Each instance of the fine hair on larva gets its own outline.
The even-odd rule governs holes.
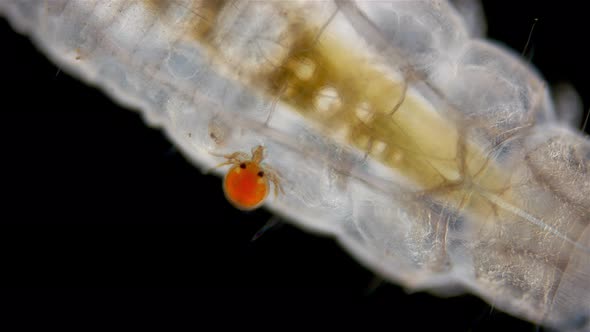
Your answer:
[[[372,158],[371,154],[364,153],[363,151],[348,154],[346,150],[340,151],[340,147],[329,140],[320,136],[313,136],[310,141],[306,141],[305,132],[315,128],[291,128],[292,132],[282,131],[287,127],[282,127],[281,121],[286,121],[291,119],[289,118],[282,118],[280,114],[273,113],[273,115],[268,122],[268,126],[260,123],[259,118],[262,122],[266,121],[268,113],[269,105],[273,105],[278,104],[277,109],[284,106],[280,106],[280,104],[287,104],[292,103],[294,108],[297,107],[297,101],[281,100],[281,96],[289,93],[287,85],[276,83],[277,87],[274,91],[271,86],[271,95],[276,97],[270,98],[268,103],[257,104],[256,99],[248,100],[249,96],[246,92],[248,91],[248,88],[237,87],[241,94],[236,98],[242,98],[245,100],[239,102],[238,104],[260,110],[254,118],[248,118],[238,113],[239,114],[228,113],[233,117],[235,116],[236,121],[240,121],[246,124],[242,129],[235,131],[232,127],[227,128],[228,124],[227,117],[224,113],[225,111],[221,105],[213,103],[207,105],[213,108],[217,107],[220,110],[216,116],[212,118],[212,120],[198,125],[192,122],[185,122],[190,124],[190,126],[185,128],[183,123],[180,124],[176,123],[176,127],[169,127],[168,130],[178,129],[178,133],[172,133],[168,132],[168,135],[172,135],[172,141],[178,140],[182,142],[174,142],[181,145],[176,147],[177,151],[182,151],[189,160],[195,159],[190,150],[192,145],[188,144],[183,145],[181,136],[184,135],[189,138],[187,142],[200,139],[202,133],[195,131],[186,131],[186,129],[193,125],[198,126],[198,130],[202,131],[210,137],[207,143],[206,149],[199,150],[199,153],[204,153],[209,149],[215,152],[233,152],[234,146],[239,146],[240,150],[249,152],[251,147],[255,146],[257,143],[266,144],[272,162],[275,161],[275,167],[280,171],[287,166],[285,162],[281,163],[281,160],[273,159],[273,147],[279,150],[281,146],[286,149],[297,150],[301,145],[310,144],[311,141],[316,142],[321,148],[316,152],[312,150],[306,154],[299,152],[304,159],[311,159],[303,161],[310,164],[309,169],[310,172],[314,170],[314,160],[327,160],[326,163],[333,163],[335,159],[341,162],[337,165],[333,165],[329,168],[320,168],[321,172],[317,176],[328,179],[330,186],[322,188],[325,190],[331,190],[334,192],[328,191],[324,194],[332,194],[336,195],[341,191],[349,190],[350,185],[349,183],[350,179],[358,179],[358,181],[368,183],[368,186],[372,188],[377,188],[388,195],[392,195],[395,196],[398,188],[402,188],[403,193],[405,189],[411,195],[401,195],[394,199],[401,201],[408,200],[409,204],[419,196],[423,196],[425,200],[431,200],[431,213],[442,213],[450,207],[435,201],[436,194],[431,192],[422,190],[408,191],[404,188],[414,188],[402,181],[394,182],[394,184],[390,184],[380,181],[378,176],[375,178],[371,176],[367,177],[365,175],[368,170],[375,171],[375,174],[387,174],[388,171],[380,169],[378,165],[368,165],[371,163],[362,164],[368,159]],[[510,40],[510,46],[516,50],[512,51],[517,55],[522,52],[525,47],[530,29],[534,22],[534,18],[538,18],[537,26],[533,32],[530,43],[523,55],[523,63],[535,63],[538,58],[547,59],[542,53],[542,43],[540,39],[543,38],[543,32],[547,30],[551,30],[551,26],[552,22],[550,17],[533,17],[534,15],[520,19],[516,18],[514,20],[518,22],[522,29],[515,28],[515,33],[525,37],[519,41],[518,38],[514,37],[515,40]],[[436,107],[448,108],[448,110],[442,113],[453,118],[457,117],[457,111],[454,109],[462,107],[453,102],[452,98],[446,98],[447,92],[443,91],[442,92],[431,89],[429,85],[420,83],[429,80],[425,80],[423,71],[429,71],[428,65],[427,67],[415,69],[421,64],[409,64],[408,67],[398,72],[392,73],[392,77],[404,77],[403,81],[408,83],[409,87],[415,89],[413,93],[416,91],[421,92],[426,91],[426,98],[432,98]],[[495,194],[482,195],[485,201],[492,202],[491,206],[495,206],[500,210],[505,212],[492,211],[495,209],[488,210],[486,203],[470,203],[475,205],[471,207],[476,210],[484,210],[488,213],[492,214],[497,213],[501,214],[507,212],[520,218],[527,219],[530,224],[537,222],[537,225],[532,227],[542,227],[546,226],[543,216],[538,216],[533,213],[528,213],[536,211],[524,211],[523,209],[516,206],[518,202],[522,203],[521,198],[515,199],[511,202],[507,202],[507,200]],[[390,275],[388,271],[383,270],[375,266],[376,262],[366,262],[372,259],[353,253],[353,256],[362,261],[364,260],[363,265],[368,267],[386,281],[401,282],[401,287],[410,287],[407,291],[413,291],[412,287],[420,291],[427,291],[432,288],[435,288],[438,294],[453,293],[456,289],[447,284],[445,280],[434,281],[429,285],[422,286],[417,284],[415,285],[407,284],[402,277],[401,280],[397,280],[395,276]],[[498,305],[487,298],[491,305],[499,310],[505,310],[514,315],[519,316],[524,319],[532,320],[535,324],[551,326],[566,331],[575,331],[577,330],[584,331],[589,328],[584,324],[584,316],[578,322],[575,319],[569,318],[572,322],[572,326],[560,321],[556,318],[538,317],[530,317],[530,314],[525,312],[513,311],[508,307],[502,307],[502,305]],[[495,145],[493,149],[483,150],[497,160],[504,162],[509,161],[511,157],[510,154],[512,148],[509,144],[503,142],[509,142],[513,140],[518,140],[518,134],[515,138],[511,136],[512,130],[515,132],[525,131],[526,133],[527,128],[523,128],[511,126],[510,120],[513,120],[517,122],[521,120],[517,119],[503,118],[501,124],[509,128],[501,133],[506,136],[499,137],[497,144],[500,145],[506,144],[506,147],[502,149],[496,149]],[[231,227],[243,227],[248,227],[248,230],[244,230],[244,234],[250,232],[248,239],[255,233],[258,228],[262,227],[270,217],[269,215],[263,212],[254,212],[254,214],[247,215],[243,215],[237,212],[231,212],[230,217],[240,221],[233,223],[225,224],[226,229],[225,232],[229,232]],[[289,187],[289,182],[288,178],[290,173],[287,171],[287,184],[285,188],[287,192],[287,201],[273,200],[269,203],[279,216],[286,214],[290,214],[279,211],[284,204],[289,204],[289,193],[293,194],[295,193],[303,197],[303,204],[312,206],[315,204],[336,207],[343,203],[340,198],[336,198],[332,201],[328,200],[316,201],[312,200],[315,196],[310,192],[294,190],[293,187]],[[310,107],[315,108],[314,113],[319,117],[327,117],[332,116],[333,108],[341,107],[336,103],[337,106],[333,106],[334,104],[333,99],[336,94],[336,99],[340,98],[338,90],[339,88],[335,89],[328,85],[327,88],[321,89],[317,103],[313,103]],[[574,183],[556,183],[551,179],[552,173],[548,173],[544,170],[540,170],[536,174],[537,166],[530,168],[534,171],[532,173],[523,178],[529,179],[534,178],[540,183],[542,183],[542,188],[551,188],[560,192],[563,190],[562,186],[572,186],[577,183],[579,186],[577,190],[583,192],[586,190],[583,183],[584,177],[577,177],[577,181]],[[588,248],[588,243],[581,243],[574,240],[570,240],[570,236],[561,236],[563,232],[552,227],[546,227],[545,230],[546,236],[559,238],[564,242],[566,246],[570,246],[575,249],[570,250],[578,250],[581,252],[587,252]],[[529,151],[533,151],[523,157],[522,161],[535,165],[539,160],[541,152],[534,152],[537,151],[544,151],[539,149],[543,149],[543,146],[535,143],[544,140],[543,133],[538,133],[537,136],[531,135],[532,138],[530,142],[526,142],[526,144],[531,144]],[[214,189],[206,189],[207,193],[195,193],[195,197],[207,197],[207,199],[213,199],[212,196],[217,196],[221,200],[223,200],[223,194],[221,191],[221,185],[217,178],[209,177],[198,178],[193,180],[193,185],[202,182],[211,182],[213,186],[217,186],[220,188]],[[559,199],[564,201],[564,206],[569,208],[569,212],[573,215],[580,214],[584,211],[588,212],[588,209],[583,200],[580,202],[578,197],[574,195],[562,195]],[[61,62],[65,60],[60,59],[60,54],[55,53],[55,50],[51,49],[49,55],[55,62],[56,60],[59,68],[59,73],[56,71],[57,76],[52,75],[51,79],[55,81],[66,79],[67,75],[72,73],[72,65]],[[562,81],[570,81],[571,85],[582,95],[583,99],[587,103],[584,105],[588,108],[587,97],[584,93],[583,81],[576,81],[565,74],[561,76],[554,74],[551,79],[551,84]],[[582,113],[576,115],[574,111],[572,116],[577,120],[570,120],[572,124],[571,125],[567,125],[559,123],[556,130],[560,130],[568,135],[580,129],[583,118]],[[588,165],[588,155],[579,155],[585,150],[576,150],[576,144],[574,147],[569,149],[569,158],[577,163],[576,170],[581,170]],[[380,41],[378,38],[373,40],[369,40],[365,46],[369,49],[373,47],[383,54],[394,58],[398,55],[392,50],[383,50],[380,45]],[[199,119],[193,119],[189,117],[183,117],[183,113],[177,114],[171,111],[170,105],[162,106],[167,109],[170,114],[167,121],[195,121]],[[330,229],[329,225],[321,225],[316,230],[306,222],[302,224],[297,224],[308,231],[321,233],[334,234]],[[354,12],[348,2],[344,1],[339,4],[342,6],[340,10],[339,17],[345,17],[349,15],[359,18],[358,13]],[[0,6],[0,13],[7,16],[10,23],[18,25],[18,17],[14,14],[8,14],[5,10],[11,6],[9,1]],[[285,232],[284,228],[275,232],[273,234],[265,235],[252,245],[259,246],[264,246],[264,241],[272,241],[272,238],[276,236],[280,236],[281,232]],[[207,168],[204,166],[211,166],[209,161],[218,163],[219,159],[215,159],[210,155],[202,156],[203,160],[195,161],[200,168]],[[89,54],[85,54],[85,50],[83,46],[72,49],[73,54],[78,54],[74,56],[79,62],[91,56]],[[387,287],[394,287],[392,286],[380,286],[373,292],[376,294],[368,295],[369,297],[373,296],[382,299],[383,295],[379,295],[379,292],[390,293],[396,293],[396,291],[392,291]],[[216,91],[212,91],[215,87],[208,86],[209,82],[202,82],[198,87],[215,98],[218,96]],[[299,74],[302,78],[308,77],[308,64],[305,64],[305,59],[302,60],[303,65],[296,70],[294,74]],[[103,72],[98,72],[84,78],[94,84],[97,79],[103,75],[117,75],[113,73]],[[478,126],[473,124],[479,121],[489,121],[489,119],[482,119],[477,117],[477,114],[470,114],[471,118],[465,118],[466,123],[467,122],[471,124],[468,126]],[[34,42],[46,52],[47,52],[47,47],[53,47],[45,44],[39,39],[41,35],[34,35],[39,32],[34,32],[33,35]],[[529,107],[535,107],[536,104],[543,104],[548,102],[542,98],[550,98],[549,96],[545,96],[538,99],[533,98],[526,101],[530,103]],[[539,80],[539,82],[535,82],[531,85],[533,90],[537,89],[541,90],[546,89],[549,91],[550,86],[547,86],[545,82]],[[362,29],[370,29],[373,27],[365,26],[363,21],[360,20],[351,26],[353,26],[353,31],[365,31]],[[364,105],[354,112],[358,115],[360,123],[365,118],[367,105]],[[180,80],[190,80],[199,75],[199,70],[191,71],[189,70],[185,77],[179,77]],[[157,117],[155,118],[151,115],[147,115],[148,121],[151,125],[161,126],[160,120]],[[120,99],[119,92],[109,90],[110,88],[102,83],[101,89],[106,89],[107,95],[112,97],[112,93]],[[357,131],[352,133],[360,134],[359,139],[350,145],[361,146],[364,139],[361,135],[365,132]],[[353,203],[354,209],[353,213],[359,213],[363,211],[362,209],[368,207],[357,203]],[[226,100],[225,101],[233,105],[236,101],[234,97],[226,94],[220,93]],[[186,101],[181,98],[174,103],[179,110],[186,106]],[[557,138],[552,140],[547,145],[558,150],[560,142]],[[126,100],[118,100],[118,102],[126,103],[133,109],[141,108],[141,105],[134,105],[132,101]],[[378,143],[372,142],[363,146],[370,146],[376,150],[380,149],[376,147],[384,145],[390,143],[386,142],[381,142],[381,145]],[[236,69],[230,66],[227,68],[219,69],[230,72],[235,69],[235,70],[247,72],[249,69],[245,67]],[[295,255],[289,256],[286,252],[282,259],[280,253],[276,253],[276,257],[282,260],[294,259]],[[340,133],[336,127],[330,128],[323,128],[329,130],[334,130],[334,136],[343,135],[346,137],[347,133]],[[309,235],[295,235],[295,237],[299,239],[304,238],[304,241],[321,241],[319,240],[310,240]],[[211,61],[200,64],[205,67],[212,67],[218,65],[212,60],[208,60]],[[177,158],[179,162],[182,162],[182,154],[171,152],[172,158]],[[486,101],[486,96],[479,95],[470,100],[469,103],[474,103],[477,97],[484,102]],[[494,31],[494,27],[495,21],[492,19],[489,23],[488,27],[491,33]],[[580,139],[579,147],[587,145],[587,137]],[[515,176],[521,176],[522,172],[526,172],[526,169],[517,169],[515,172]],[[275,62],[280,61],[280,57],[276,58],[267,59],[278,67],[277,63]],[[461,217],[457,215],[453,216],[459,220],[461,220],[461,223],[465,223],[465,218],[469,218],[469,216]],[[474,323],[477,324],[493,324],[493,322],[489,323],[489,321],[493,321],[493,317],[487,317],[485,323]],[[169,68],[163,70],[174,71],[179,69],[173,65],[168,64]],[[490,10],[494,11],[494,5],[486,3],[484,5],[484,9],[493,8]],[[485,307],[485,305],[481,305],[481,311],[484,311],[484,317],[490,309]],[[295,142],[291,136],[294,133],[299,133],[303,136],[298,137]],[[179,57],[186,55],[187,50],[182,50],[185,54],[181,52],[173,55]],[[240,137],[244,137],[244,142],[237,145],[235,143]],[[129,162],[124,159],[120,159],[121,167],[125,167],[124,164]],[[529,280],[521,276],[514,276],[515,279],[520,279],[518,281]],[[95,117],[99,117],[101,113],[107,111],[100,110],[95,112]],[[263,139],[265,135],[272,138],[272,142],[268,142]],[[67,146],[62,146],[58,147],[50,147],[53,149],[64,149],[68,150]],[[159,136],[154,131],[150,131],[145,135]],[[484,138],[488,135],[493,135],[493,133],[491,132],[480,133]],[[293,216],[290,218],[286,216],[283,220],[287,221],[287,223],[292,222]],[[391,65],[386,59],[379,66]],[[251,131],[255,131],[259,134],[256,136],[249,137]],[[243,220],[250,220],[253,219],[257,222],[250,222],[251,226],[244,226],[249,222]],[[452,177],[452,170],[448,170],[445,176]],[[526,188],[530,184],[524,183],[519,183],[518,185]],[[396,108],[397,104],[400,99],[398,98],[395,103],[392,103],[392,108]],[[212,210],[207,210],[207,212],[213,214],[217,213],[215,208]],[[445,303],[444,300],[434,299],[431,301],[438,301],[439,304]],[[100,103],[110,107],[114,107],[114,105],[108,104],[105,101]],[[457,203],[459,206],[463,206],[463,200],[458,200]],[[204,212],[202,211],[195,211],[195,216],[193,218]],[[229,52],[223,56],[229,57],[234,56],[233,54]],[[275,82],[279,82],[282,78],[278,76],[275,77]],[[76,130],[75,135],[84,132],[79,129],[74,129]],[[539,71],[545,75],[544,67],[540,67]],[[104,135],[108,135],[110,131],[107,126]],[[534,121],[529,125],[534,128],[537,124]],[[100,169],[92,168],[92,172],[100,172]],[[217,81],[212,84],[225,84],[225,82]],[[278,129],[273,125],[275,120],[279,125]],[[544,199],[542,195],[540,195],[535,198],[539,200]],[[433,154],[430,150],[427,152],[422,152],[426,155]],[[191,69],[190,64],[183,64],[186,68]],[[152,195],[158,196],[161,193],[156,192],[152,192]],[[572,55],[573,58],[581,59],[579,55]],[[554,160],[557,167],[559,162],[559,158]],[[81,108],[75,112],[84,112],[84,108]],[[570,177],[576,177],[576,173],[571,173]],[[562,171],[573,171],[566,168],[567,169],[559,169]],[[411,178],[415,176],[410,172],[408,176]],[[467,288],[474,286],[467,282]],[[46,160],[39,161],[39,164],[44,164]],[[195,177],[199,176],[198,171],[192,170],[196,173]],[[448,218],[454,215],[450,212],[447,216]],[[527,232],[523,230],[523,236],[527,236]],[[270,267],[265,267],[265,272],[272,268]],[[394,154],[391,160],[396,160],[396,156]],[[124,46],[116,46],[120,49],[124,49]],[[232,89],[236,87],[225,87],[225,89]],[[222,237],[216,241],[225,241]],[[473,321],[477,321],[478,317],[473,317]],[[395,112],[393,112],[391,117],[396,117]],[[345,218],[345,215],[339,216],[337,218]],[[354,18],[349,18],[348,21],[354,21]],[[225,39],[231,39],[231,36],[226,36]],[[555,206],[549,205],[548,208],[555,208]],[[114,52],[117,48],[113,48],[110,52]],[[211,226],[218,230],[219,226]],[[231,239],[235,239],[235,235],[231,235]],[[566,213],[566,211],[557,211],[555,212]],[[419,256],[412,259],[420,260]],[[104,40],[99,38],[99,44]],[[103,70],[108,70],[109,67],[104,67]],[[167,160],[168,157],[162,157],[163,160]],[[153,174],[152,176],[156,177],[161,175]],[[576,209],[586,209],[581,212]],[[278,204],[279,208],[277,209],[278,208],[272,204]],[[290,228],[288,231],[297,232]],[[466,87],[468,87],[470,83],[465,83]],[[537,121],[546,121],[544,118]],[[59,160],[50,162],[59,163]],[[238,15],[239,10],[233,14]],[[554,66],[557,66],[561,65],[565,67],[563,64],[558,64]],[[558,123],[557,119],[551,121]],[[193,189],[196,191],[201,190],[198,188]],[[185,223],[189,223],[191,221],[182,221]],[[535,8],[530,8],[533,13]],[[251,84],[256,87],[256,82]],[[166,147],[166,149],[173,149],[175,148]],[[521,14],[527,11],[519,11]],[[380,23],[376,23],[378,29]],[[574,46],[570,46],[570,50],[574,48]],[[154,78],[155,82],[160,78]],[[427,117],[424,121],[430,121]],[[142,149],[148,149],[148,147],[142,147]],[[119,161],[113,161],[113,163],[119,163]],[[588,175],[584,178],[588,181]],[[275,279],[272,283],[278,283]],[[473,330],[479,330],[476,326]],[[549,213],[549,211],[545,211],[542,213]],[[459,286],[461,284],[453,285],[451,286]],[[380,290],[380,288],[385,288],[386,290]],[[561,46],[563,46],[567,43],[562,43]],[[224,204],[223,201],[217,204]],[[201,210],[205,208],[201,207],[198,209]],[[251,75],[253,74],[247,73],[245,75]],[[374,130],[374,126],[369,128]],[[145,129],[146,133],[150,129]],[[274,152],[275,157],[278,152]],[[90,165],[85,165],[88,167],[93,167]],[[384,239],[374,239],[380,241]],[[348,248],[348,250],[356,250],[354,249]],[[337,251],[333,249],[329,249],[327,250]],[[162,145],[161,140],[158,144]],[[375,225],[370,225],[368,226],[375,227]],[[51,106],[55,108],[60,106]],[[565,114],[566,117],[571,114]],[[371,119],[370,116],[365,119]],[[217,190],[216,192],[212,192],[212,190]],[[352,262],[348,264],[357,264]],[[330,17],[331,13],[326,16]],[[114,62],[112,65],[117,66]],[[401,95],[405,96],[406,92]],[[197,233],[193,234],[198,237]],[[100,37],[104,38],[108,39],[108,37]],[[368,82],[365,84],[369,84],[372,82]],[[155,98],[158,96],[150,96]],[[402,102],[406,102],[405,98]],[[318,141],[323,139],[326,141]],[[75,153],[75,151],[71,151],[71,153]],[[401,154],[402,158],[405,154]],[[290,175],[298,175],[292,173]],[[527,200],[526,204],[530,204]],[[191,208],[187,207],[187,211]],[[334,211],[331,212],[332,213],[338,213]],[[200,236],[208,236],[202,234]],[[342,260],[345,258],[337,258]],[[440,268],[444,269],[444,265]],[[585,287],[589,287],[587,283]],[[579,288],[583,291],[583,287]],[[405,86],[400,89],[405,89]],[[59,98],[64,98],[63,95]],[[344,102],[340,101],[341,105]],[[330,241],[328,240],[320,240],[323,241]],[[368,275],[368,272],[362,272],[365,273]],[[359,80],[363,78],[360,76]],[[380,88],[378,85],[376,89]],[[562,165],[559,167],[566,167]],[[512,248],[515,250],[519,248]],[[521,277],[525,279],[520,280]],[[228,76],[232,77],[229,73]],[[464,84],[462,83],[455,83],[458,84]],[[414,87],[415,84],[418,88]],[[538,116],[537,114],[532,117]],[[239,9],[239,6],[235,7]],[[138,120],[132,120],[138,122]],[[63,132],[61,135],[65,135]],[[442,156],[440,159],[444,159]],[[209,221],[208,224],[213,221]],[[292,245],[296,245],[294,242]],[[582,68],[587,68],[582,66]],[[454,84],[455,82],[450,82]],[[111,125],[116,126],[116,124]],[[180,136],[175,136],[177,134]],[[313,140],[318,140],[317,142]],[[407,185],[410,187],[405,187]],[[445,186],[440,186],[441,188]]]

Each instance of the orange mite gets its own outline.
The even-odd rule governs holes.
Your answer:
[[[273,183],[275,196],[277,196],[279,191],[284,193],[280,183],[278,173],[266,164],[262,163],[264,150],[264,147],[259,145],[253,148],[250,156],[243,152],[237,152],[227,155],[220,155],[228,160],[216,166],[233,165],[224,177],[223,187],[226,198],[237,208],[243,210],[253,210],[260,206],[266,198],[270,189],[269,181]]]

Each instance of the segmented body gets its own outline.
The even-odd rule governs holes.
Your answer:
[[[358,258],[388,278],[411,288],[441,288],[460,283],[501,308],[536,322],[573,330],[587,330],[589,247],[588,213],[590,196],[587,171],[589,142],[558,122],[544,83],[523,63],[492,45],[471,41],[467,30],[451,6],[442,2],[388,2],[374,3],[330,2],[120,1],[49,1],[39,8],[28,2],[2,3],[17,26],[30,30],[34,38],[67,69],[104,85],[120,101],[143,107],[149,120],[166,128],[180,146],[203,165],[212,166],[207,150],[220,147],[238,151],[263,140],[273,152],[272,162],[284,172],[286,196],[272,207],[309,228],[333,233]],[[17,8],[34,8],[29,13]]]

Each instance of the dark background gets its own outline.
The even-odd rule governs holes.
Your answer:
[[[308,234],[288,224],[270,232],[253,243],[249,240],[273,215],[262,209],[247,214],[236,210],[224,200],[220,178],[203,175],[183,158],[159,130],[147,127],[138,113],[120,108],[98,90],[83,84],[60,71],[38,52],[27,39],[12,32],[7,23],[0,19],[2,104],[1,108],[0,147],[2,152],[0,180],[3,196],[0,207],[0,297],[16,311],[33,306],[42,310],[54,308],[76,316],[104,310],[107,317],[167,308],[177,313],[178,320],[191,319],[190,327],[198,328],[203,321],[252,327],[263,326],[276,317],[282,319],[278,329],[299,322],[313,328],[312,318],[318,318],[334,327],[359,321],[365,327],[380,324],[387,330],[405,330],[404,325],[416,330],[487,331],[508,330],[535,331],[535,326],[501,313],[471,295],[444,300],[424,293],[409,294],[396,286],[385,283],[375,288],[374,275],[362,267],[331,239]],[[485,1],[489,36],[519,51],[523,49],[535,17],[539,19],[534,31],[527,55],[550,83],[565,81],[572,83],[583,98],[586,111],[590,106],[590,67],[585,49],[588,30],[580,1],[562,1],[563,5],[545,4],[539,1],[512,1]],[[172,325],[177,319],[166,320],[158,315],[139,315],[137,319],[146,322],[163,320]]]

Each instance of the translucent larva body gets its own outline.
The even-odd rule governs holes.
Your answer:
[[[200,1],[113,3],[48,1],[42,11],[34,2],[2,2],[2,9],[19,29],[26,29],[64,68],[103,85],[120,101],[143,108],[151,122],[164,126],[180,147],[202,165],[213,166],[206,151],[222,146],[235,152],[262,142],[273,151],[272,164],[280,166],[288,189],[284,199],[272,207],[307,228],[334,234],[357,258],[382,275],[409,288],[449,290],[453,284],[471,290],[499,308],[536,322],[568,330],[588,330],[588,165],[588,140],[556,121],[555,110],[541,79],[517,58],[487,43],[472,40],[460,18],[445,2],[275,2],[248,4]]]

